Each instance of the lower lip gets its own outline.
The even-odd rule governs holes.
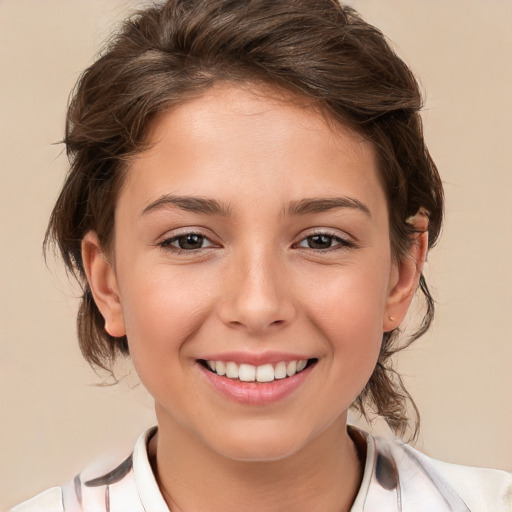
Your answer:
[[[315,365],[312,365],[290,377],[275,380],[267,383],[249,382],[244,382],[218,375],[198,364],[200,370],[207,380],[218,392],[239,403],[251,405],[267,405],[278,402],[291,394],[301,386],[312,370]]]

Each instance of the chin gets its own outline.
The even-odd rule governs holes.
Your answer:
[[[254,429],[253,434],[245,431],[242,436],[240,430],[229,437],[225,431],[222,439],[209,443],[211,449],[220,455],[229,459],[244,462],[269,462],[282,460],[291,457],[302,449],[307,443],[307,436],[300,435],[298,432],[294,434],[289,431],[280,433],[277,429]]]
[[[256,445],[250,447],[246,446],[242,447],[238,446],[229,446],[222,450],[219,454],[229,459],[244,462],[272,462],[286,459],[294,455],[299,450],[295,447],[285,446],[275,443],[269,446],[268,444],[264,445],[256,442]]]

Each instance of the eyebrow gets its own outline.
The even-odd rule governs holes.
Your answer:
[[[169,206],[173,206],[190,212],[227,217],[231,216],[231,206],[214,199],[189,196],[179,196],[167,194],[162,196],[145,207],[141,215],[141,217],[153,211],[161,209]],[[347,208],[361,211],[371,218],[372,216],[369,208],[363,203],[355,198],[345,197],[337,197],[333,198],[307,198],[287,203],[286,213],[291,216],[299,216],[324,212],[340,208]]]
[[[222,203],[214,199],[198,197],[184,196],[180,196],[165,194],[145,207],[141,215],[141,217],[153,211],[170,206],[178,207],[180,209],[196,213],[201,213],[211,215],[219,215],[225,217],[229,216],[231,212],[230,206]]]
[[[308,198],[296,201],[292,201],[288,205],[287,211],[288,215],[303,215],[320,213],[339,208],[345,208],[358,210],[363,212],[370,218],[372,217],[370,209],[363,203],[355,198],[345,197],[335,197],[333,198]]]

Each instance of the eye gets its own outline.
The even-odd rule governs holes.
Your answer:
[[[201,234],[197,233],[185,233],[167,239],[160,244],[163,248],[169,248],[186,251],[192,251],[206,248],[215,246],[208,238]]]
[[[301,240],[297,245],[298,247],[316,250],[324,250],[340,248],[354,247],[354,243],[348,240],[336,235],[328,233],[316,233]]]

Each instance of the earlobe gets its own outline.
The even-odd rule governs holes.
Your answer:
[[[95,302],[105,321],[105,329],[111,336],[118,337],[123,337],[126,333],[123,312],[117,284],[117,280],[113,266],[104,253],[99,242],[97,234],[91,231],[86,234],[82,240],[82,259],[88,283],[92,293]]]
[[[417,231],[413,236],[413,240],[408,253],[396,266],[393,272],[392,283],[387,300],[385,312],[383,320],[383,331],[388,332],[398,327],[405,317],[419,284],[428,249],[428,218],[422,210],[413,217],[407,219],[408,223],[412,223]]]

